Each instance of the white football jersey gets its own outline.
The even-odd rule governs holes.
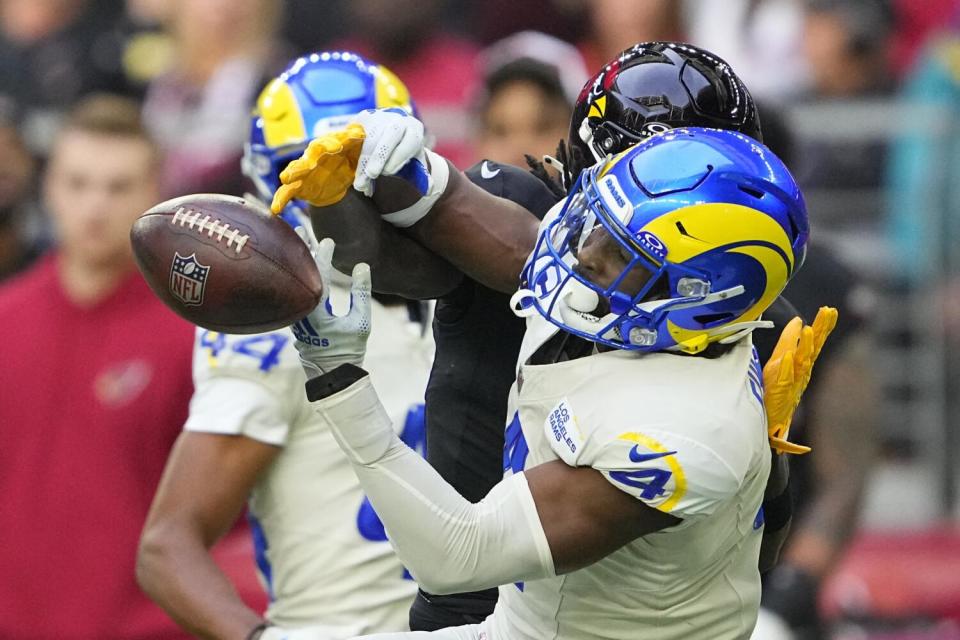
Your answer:
[[[515,640],[656,638],[660,640],[728,640],[748,638],[756,620],[760,596],[760,579],[757,567],[763,521],[759,513],[770,464],[759,363],[748,337],[726,354],[713,359],[663,353],[640,354],[615,350],[548,365],[520,364],[518,380],[511,392],[505,458],[508,474],[559,459],[572,466],[590,466],[600,471],[613,485],[652,507],[682,518],[682,523],[640,538],[586,568],[562,576],[501,587],[496,613],[486,621],[494,638]],[[527,354],[554,332],[538,315],[529,319]]]
[[[198,329],[194,358],[195,391],[185,429],[202,432],[243,435],[284,449],[253,489],[249,504],[258,568],[271,600],[267,615],[273,623],[289,628],[309,626],[327,629],[332,639],[380,631],[396,631],[408,628],[408,609],[417,588],[397,559],[351,467],[328,428],[307,402],[304,389],[305,378],[290,330],[253,335],[226,335]],[[421,419],[423,396],[432,356],[432,338],[420,335],[419,326],[409,321],[406,307],[386,307],[374,302],[371,334],[365,364],[400,434],[411,408],[418,407]],[[411,429],[402,435],[412,446],[423,445],[422,420],[410,419]]]

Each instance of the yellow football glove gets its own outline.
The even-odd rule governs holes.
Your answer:
[[[302,199],[316,206],[327,206],[340,201],[353,183],[360,153],[365,135],[364,128],[358,124],[349,124],[345,130],[328,133],[312,140],[300,158],[291,162],[280,175],[281,185],[274,194],[271,209],[274,214],[279,214],[292,199]]]
[[[781,334],[771,357],[763,369],[764,391],[764,402],[768,425],[768,433],[771,447],[778,453],[804,454],[810,451],[808,447],[789,442],[788,437],[793,415],[810,380],[812,369],[829,335],[836,326],[838,311],[834,308],[821,306],[812,326],[804,326],[801,318],[797,317],[790,321]]]

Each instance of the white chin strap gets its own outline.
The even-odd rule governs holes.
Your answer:
[[[734,332],[722,338],[718,341],[721,344],[729,344],[737,341],[744,337],[755,329],[761,328],[766,329],[772,328],[776,325],[771,321],[755,320],[736,323],[723,327],[719,330],[712,330],[707,333],[712,337],[733,330]]]
[[[739,295],[745,292],[745,288],[742,284],[727,289],[710,293],[698,299],[672,304],[677,298],[654,300],[648,301],[636,305],[637,308],[648,313],[651,313],[658,310],[662,307],[670,305],[670,311],[707,305]]]

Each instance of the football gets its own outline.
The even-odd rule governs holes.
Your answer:
[[[304,317],[318,305],[322,290],[322,280],[307,246],[283,219],[272,215],[266,207],[255,200],[216,194],[197,194],[176,198],[160,203],[141,215],[133,225],[130,236],[134,255],[139,268],[154,293],[181,317],[205,329],[236,334],[260,333],[284,327]]]

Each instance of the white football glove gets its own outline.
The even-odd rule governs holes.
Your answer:
[[[368,196],[372,196],[374,189],[373,181],[382,175],[395,175],[411,160],[415,159],[425,166],[424,126],[420,121],[399,108],[370,109],[360,112],[355,118],[355,122],[363,126],[365,137],[362,147],[353,184],[354,188]]]
[[[385,220],[398,227],[409,227],[424,217],[446,188],[450,171],[444,158],[426,148],[423,124],[416,118],[399,108],[384,109],[369,109],[358,113],[354,121],[363,127],[365,134],[355,174],[353,188],[369,197],[373,195],[376,179],[385,175],[403,178],[418,190],[422,198],[406,209],[382,214]]]
[[[348,362],[361,367],[365,355],[366,345],[371,329],[371,279],[369,266],[365,263],[358,263],[353,269],[351,281],[349,312],[342,316],[335,315],[330,305],[329,292],[333,275],[332,258],[336,243],[327,237],[317,246],[305,231],[298,228],[298,232],[310,248],[323,282],[323,289],[320,302],[314,311],[291,327],[301,362],[309,380]]]

